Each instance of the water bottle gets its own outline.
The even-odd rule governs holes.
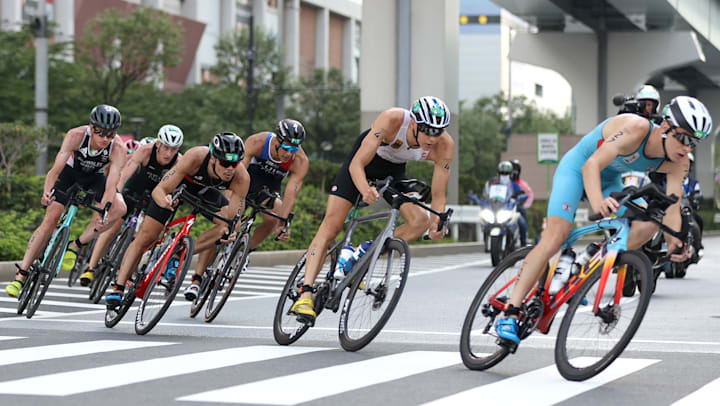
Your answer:
[[[356,263],[367,251],[372,244],[373,240],[369,240],[364,242],[359,246],[355,249],[353,256],[353,262]]]
[[[594,242],[589,244],[579,257],[576,258],[575,265],[575,269],[572,274],[578,274],[582,268],[589,260],[592,257],[598,252],[600,248],[599,244]]]
[[[575,254],[572,248],[566,248],[562,253],[559,259],[549,290],[549,294],[553,295],[561,289],[569,279],[575,258]]]
[[[355,251],[350,243],[342,248],[341,252],[338,258],[334,275],[335,279],[343,279],[345,275],[345,272],[351,268],[354,262],[353,256]]]

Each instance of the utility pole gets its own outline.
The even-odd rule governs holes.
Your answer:
[[[254,60],[255,56],[254,41],[254,21],[252,13],[249,18],[249,38],[248,61],[247,95],[248,126],[248,132],[247,136],[253,135],[254,103]]]
[[[35,42],[36,50],[35,81],[35,125],[42,128],[47,127],[48,120],[47,116],[48,102],[48,23],[46,11],[46,0],[38,0],[38,15],[31,17],[30,24],[33,33],[36,38]],[[35,170],[35,175],[44,175],[47,171],[47,144],[45,140],[38,144],[38,149],[40,153],[36,161]]]

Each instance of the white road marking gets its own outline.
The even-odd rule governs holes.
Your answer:
[[[0,350],[0,366],[60,358],[113,351],[170,345],[175,343],[166,342],[144,341],[99,340],[97,341],[91,341],[52,345],[29,347],[4,350]]]
[[[681,399],[672,404],[671,406],[689,406],[706,405],[717,404],[720,399],[720,378],[718,378],[705,385],[696,391]]]

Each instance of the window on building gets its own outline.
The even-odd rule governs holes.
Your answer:
[[[543,97],[543,86],[539,84],[536,83],[535,86],[535,96],[539,97]]]

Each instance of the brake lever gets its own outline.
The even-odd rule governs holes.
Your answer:
[[[109,210],[112,204],[111,202],[107,202],[103,210],[102,220],[102,224],[105,224],[107,217],[109,213]]]
[[[274,238],[274,241],[278,241],[280,236],[287,233],[287,232],[290,228],[290,225],[292,220],[294,216],[294,213],[289,213],[285,221],[285,228],[283,232],[278,235]]]

